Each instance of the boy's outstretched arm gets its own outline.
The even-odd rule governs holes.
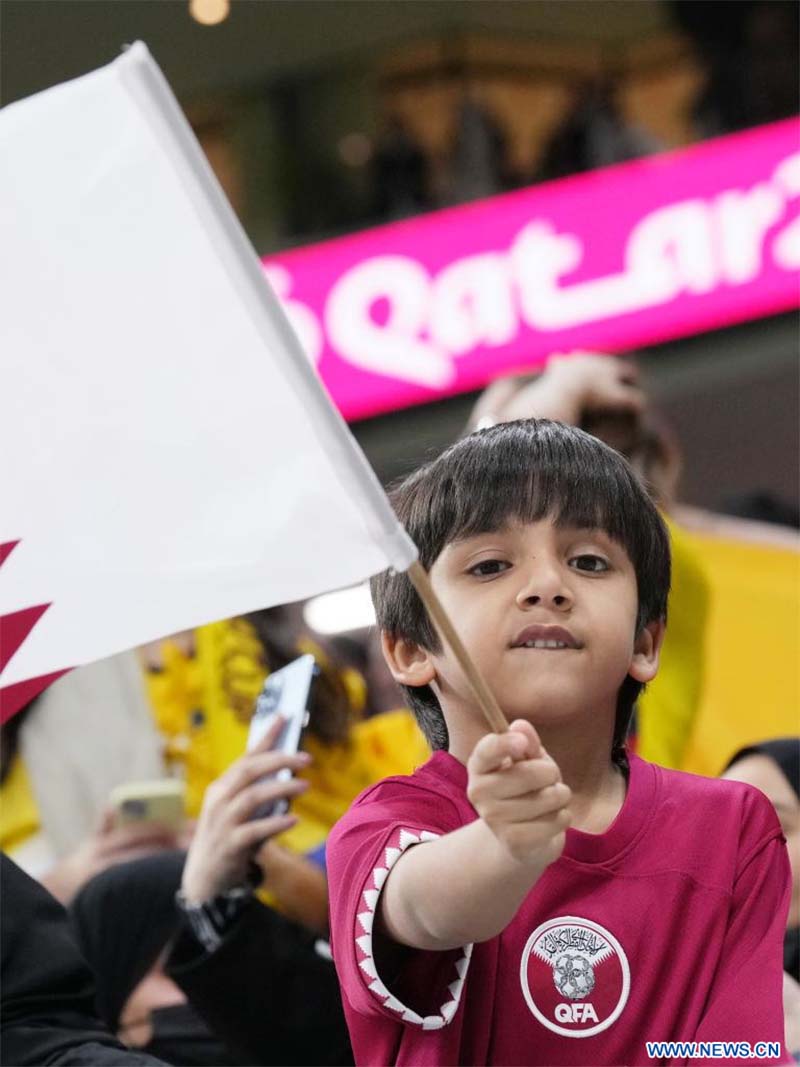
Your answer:
[[[544,869],[562,853],[565,829],[569,824],[570,789],[563,783],[557,765],[542,748],[533,726],[524,721],[515,721],[507,733],[486,735],[476,746],[468,762],[468,796],[479,817],[474,822],[429,843],[409,848],[394,865],[381,894],[377,917],[377,932],[397,943],[419,949],[441,951],[492,938],[505,928]]]

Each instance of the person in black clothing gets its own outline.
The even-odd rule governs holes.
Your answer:
[[[292,921],[262,904],[253,893],[262,873],[252,861],[265,840],[284,829],[291,816],[251,817],[263,803],[302,792],[301,780],[278,781],[267,777],[283,765],[301,766],[306,756],[285,757],[269,750],[275,736],[268,735],[259,746],[236,762],[207,791],[189,853],[163,853],[110,868],[87,884],[73,903],[72,916],[79,944],[98,976],[98,1009],[107,1024],[116,1030],[132,991],[160,957],[164,974],[184,992],[188,1003],[158,1007],[150,1012],[146,1049],[185,1065],[221,1064],[306,1065],[337,1067],[354,1063],[334,968],[321,930]]]
[[[796,1060],[800,1060],[800,737],[795,736],[767,740],[741,748],[729,761],[722,777],[752,785],[761,790],[774,805],[786,840],[793,876],[792,884],[793,888],[784,942],[784,1011],[787,1047]]]
[[[760,789],[774,804],[786,838],[793,869],[793,891],[787,923],[784,969],[800,980],[800,737],[788,737],[769,740],[746,746],[738,751],[729,761],[723,773],[723,777],[751,784]]]
[[[429,185],[428,163],[423,149],[415,139],[405,123],[397,116],[389,116],[377,142],[371,165],[371,174],[373,193],[373,212],[377,219],[398,219],[428,210],[432,206]]]
[[[2,920],[0,927],[0,1060],[21,1067],[40,1065],[102,1065],[108,1067],[156,1067],[164,1061],[124,1048],[96,1016],[94,1005],[94,978],[73,939],[65,909],[44,889],[3,853],[0,857],[0,893]]]

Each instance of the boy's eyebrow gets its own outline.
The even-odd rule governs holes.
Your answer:
[[[627,549],[623,541],[613,536],[608,530],[601,526],[597,525],[590,525],[586,526],[567,523],[557,526],[562,531],[568,534],[573,535],[585,536],[589,538],[594,537],[598,537],[604,540],[610,545],[623,550],[627,554]]]
[[[600,537],[612,544],[616,545],[620,544],[608,531],[601,527],[595,526],[586,527],[582,526],[573,526],[568,524],[559,528],[568,533],[590,537]]]
[[[483,538],[508,535],[511,531],[511,524],[506,523],[501,526],[488,530],[471,533],[466,533],[455,537],[446,544],[445,547],[458,547],[468,542]]]
[[[529,525],[529,523],[514,521],[510,521],[491,529],[462,534],[447,542],[445,548],[458,548],[470,542],[485,538],[508,536],[514,534],[514,527]],[[556,522],[556,528],[567,534],[591,537],[601,537],[611,545],[621,547],[624,551],[624,546],[612,537],[610,533],[600,526],[591,526],[573,525],[568,523],[561,525]]]
[[[566,522],[562,523],[556,523],[557,528],[562,531],[570,533],[575,533],[591,535],[601,534],[604,536],[609,536],[603,528],[595,525],[583,525]]]

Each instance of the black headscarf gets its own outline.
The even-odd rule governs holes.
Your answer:
[[[79,948],[97,976],[97,1012],[113,1032],[117,1029],[121,1012],[130,994],[149,971],[181,923],[175,900],[175,893],[180,887],[185,855],[183,851],[167,851],[113,866],[90,880],[77,895],[69,911]]]
[[[96,975],[96,1004],[98,1012],[110,1028],[116,1031],[126,1000],[149,971],[182,922],[174,898],[180,885],[185,856],[183,851],[165,851],[114,866],[97,875],[79,892],[70,910],[73,929],[80,948]],[[182,1003],[154,1009],[149,1015],[153,1033],[143,1050],[170,1063],[187,1065],[227,1067],[237,1063],[189,1003]]]
[[[725,770],[743,758],[753,755],[764,755],[770,758],[779,768],[800,801],[800,737],[788,737],[766,741],[745,747],[736,753],[728,763]],[[800,927],[789,927],[786,932],[784,942],[784,970],[800,980]]]
[[[725,770],[729,769],[733,764],[748,756],[758,754],[765,755],[776,763],[800,800],[800,737],[787,737],[762,742],[747,746],[737,752],[727,763]]]

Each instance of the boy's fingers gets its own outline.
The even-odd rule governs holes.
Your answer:
[[[468,768],[471,774],[488,774],[499,769],[506,760],[516,761],[524,758],[527,752],[528,740],[516,730],[510,730],[504,734],[488,734],[480,740],[473,751],[468,763]]]
[[[503,808],[503,821],[510,824],[531,822],[552,814],[568,806],[572,796],[571,790],[563,783],[557,782],[525,796],[513,797],[506,802]]]
[[[537,757],[540,753],[542,748],[540,739],[535,729],[531,723],[525,720],[517,719],[510,724],[509,731],[523,735],[526,740],[526,744],[524,757],[529,759]]]
[[[560,782],[560,771],[552,759],[539,757],[532,760],[519,761],[512,764],[508,770],[501,770],[486,776],[485,783],[482,783],[481,792],[498,800],[509,800],[534,794],[552,787]]]

